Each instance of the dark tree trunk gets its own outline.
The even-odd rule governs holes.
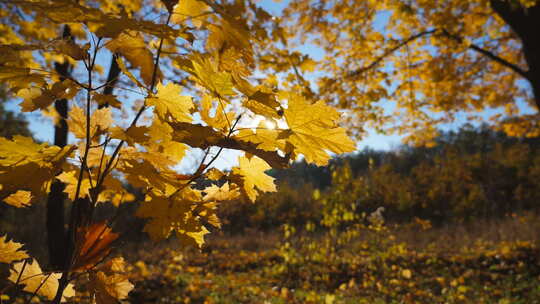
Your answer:
[[[531,85],[538,110],[540,111],[540,23],[540,2],[529,8],[524,8],[516,3],[505,0],[491,0],[490,2],[493,9],[512,29],[518,36],[522,42],[522,50],[529,69],[527,72],[528,79]]]
[[[116,60],[116,54],[113,54],[112,58],[111,59],[111,64],[110,66],[108,75],[106,85],[104,88],[103,93],[105,95],[112,95],[113,93],[114,87],[118,79],[120,73],[120,69]],[[98,107],[100,108],[107,107],[110,105],[106,104],[103,104]]]
[[[47,202],[47,216],[46,220],[47,230],[47,235],[49,254],[49,260],[50,266],[54,269],[61,269],[65,263],[66,245],[66,233],[64,225],[64,201],[66,197],[64,192],[65,185],[59,181],[54,181],[51,186],[51,189],[48,195]],[[67,145],[68,129],[67,120],[68,104],[66,99],[60,99],[55,101],[55,109],[59,116],[59,120],[55,126],[54,140],[54,144],[58,146],[63,147]],[[55,62],[55,70],[61,76],[61,80],[69,77],[70,71],[69,62],[61,63]],[[71,39],[70,27],[65,25],[63,30],[62,39]]]

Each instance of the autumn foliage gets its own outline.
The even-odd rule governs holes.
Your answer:
[[[144,192],[144,202],[136,212],[137,216],[147,219],[144,229],[153,240],[162,240],[174,233],[182,244],[201,247],[210,226],[221,227],[215,211],[220,202],[243,197],[253,203],[261,192],[277,191],[273,179],[264,172],[273,167],[284,167],[302,155],[310,162],[323,166],[330,158],[330,153],[352,152],[356,145],[337,124],[341,115],[323,101],[309,100],[286,82],[255,78],[257,49],[268,37],[270,15],[259,7],[244,2],[184,1],[17,1],[1,2],[1,47],[0,78],[12,94],[22,99],[20,109],[26,112],[37,111],[49,116],[59,125],[67,123],[70,135],[68,144],[51,145],[20,136],[0,139],[0,194],[4,203],[17,207],[39,204],[52,188],[50,183],[61,182],[70,210],[66,232],[60,224],[60,241],[65,241],[61,254],[65,259],[46,272],[21,249],[21,245],[2,236],[2,262],[11,264],[10,282],[24,285],[23,290],[40,295],[56,303],[74,295],[71,281],[86,272],[93,298],[99,303],[110,303],[125,298],[132,286],[122,274],[124,268],[117,258],[105,263],[112,243],[118,236],[109,229],[110,222],[96,222],[93,217],[94,210],[102,204],[122,205],[134,198],[122,185],[126,182]],[[245,152],[231,172],[223,172],[211,167],[225,148]],[[202,150],[202,156],[194,171],[181,175],[174,169],[192,149]],[[203,189],[195,188],[194,181],[202,178],[213,180],[214,184]],[[66,100],[69,111],[65,117],[58,110],[58,100]],[[111,59],[109,75],[118,75],[104,79],[102,64]]]
[[[319,48],[322,53],[320,61],[311,61],[311,69],[318,71],[312,76],[302,78],[307,85],[315,81],[317,85],[306,86],[311,94],[323,97],[348,112],[347,120],[361,138],[373,128],[389,133],[403,134],[409,143],[432,146],[439,132],[437,126],[458,121],[490,121],[495,127],[513,136],[537,137],[539,133],[538,114],[540,107],[540,43],[536,31],[540,26],[540,3],[535,0],[489,0],[399,1],[395,0],[373,1],[330,1],[294,0],[286,7],[280,24],[282,41],[290,48],[309,43]],[[305,61],[298,52],[294,54],[276,44],[277,51],[265,52],[265,67],[276,72],[289,69],[291,61],[301,66]],[[296,56],[296,62],[285,55]]]

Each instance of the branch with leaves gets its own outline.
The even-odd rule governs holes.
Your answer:
[[[1,50],[5,55],[0,61],[0,80],[21,99],[21,110],[28,112],[40,111],[48,113],[55,99],[68,100],[70,110],[66,118],[73,143],[62,148],[45,143],[39,144],[26,137],[0,138],[0,196],[4,203],[20,208],[37,203],[51,191],[51,183],[62,182],[70,209],[68,230],[63,263],[52,272],[43,272],[37,261],[21,250],[21,244],[0,239],[1,262],[10,264],[12,287],[24,285],[23,290],[58,303],[75,296],[72,286],[86,280],[90,293],[97,303],[110,303],[125,299],[133,286],[126,280],[124,263],[121,257],[110,257],[111,249],[119,233],[113,232],[110,224],[116,215],[99,222],[94,218],[95,210],[106,204],[117,206],[135,199],[123,185],[128,184],[141,190],[144,200],[135,215],[147,219],[144,229],[156,242],[175,234],[183,245],[202,248],[205,234],[221,226],[217,213],[218,205],[224,201],[242,199],[254,202],[260,193],[276,191],[275,180],[264,172],[272,168],[283,168],[302,155],[310,162],[324,166],[333,154],[355,151],[355,144],[338,125],[340,113],[322,101],[313,101],[279,86],[269,87],[253,81],[255,44],[260,42],[260,34],[269,30],[260,23],[247,22],[251,7],[236,3],[193,0],[165,1],[152,6],[144,1],[122,0],[118,6],[98,4],[94,1],[48,0],[1,1],[0,11],[20,11],[21,15],[1,14],[3,23],[10,25]],[[174,169],[190,150],[205,150],[203,158],[191,174],[180,174]],[[226,148],[246,152],[228,173],[212,167]],[[74,67],[71,77],[61,77],[50,68],[52,60],[64,62]],[[69,24],[74,39],[58,39],[51,33],[62,24]],[[101,76],[101,65],[111,52],[113,57],[107,78]],[[212,185],[201,190],[193,185],[199,178],[211,181]],[[251,125],[255,120],[283,126],[278,129]],[[38,32],[25,30],[29,21]],[[178,81],[178,75],[187,78],[190,82]],[[210,158],[211,149],[219,151]]]

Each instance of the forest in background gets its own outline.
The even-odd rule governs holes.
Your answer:
[[[540,163],[540,140],[513,138],[492,130],[485,126],[477,127],[466,125],[458,130],[444,132],[436,139],[437,145],[431,148],[421,147],[401,146],[389,151],[377,151],[367,148],[351,155],[334,159],[329,166],[319,167],[301,162],[295,163],[290,169],[274,170],[269,174],[277,178],[280,190],[276,194],[262,196],[257,204],[243,204],[231,203],[222,207],[222,216],[225,221],[225,230],[240,231],[245,228],[274,229],[283,223],[300,226],[310,221],[319,222],[321,215],[321,205],[313,197],[314,191],[332,192],[333,180],[346,181],[348,195],[342,204],[353,204],[358,212],[370,213],[383,206],[385,217],[394,222],[407,222],[419,217],[437,224],[455,221],[462,222],[501,217],[516,212],[537,210],[540,199]]]

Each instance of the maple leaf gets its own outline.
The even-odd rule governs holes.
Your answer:
[[[101,134],[109,128],[112,123],[112,114],[110,108],[102,108],[94,111],[90,118],[90,138],[93,138]],[[75,105],[71,110],[69,114],[68,125],[69,123],[69,129],[76,137],[81,139],[86,138],[86,115],[83,109]]]
[[[191,209],[190,204],[180,201],[161,196],[150,195],[147,202],[146,200],[137,211],[136,215],[140,217],[152,219],[144,226],[144,231],[148,233],[153,240],[161,240],[167,238],[173,230],[175,225],[182,222],[186,219],[188,213]]]
[[[289,164],[289,158],[280,156],[276,151],[267,151],[257,148],[257,144],[247,141],[243,141],[233,137],[227,137],[223,134],[214,130],[213,128],[207,126],[203,126],[199,124],[179,123],[169,123],[173,130],[172,136],[173,140],[185,143],[190,146],[205,149],[211,146],[215,146],[244,151],[259,157],[276,168],[286,168]]]
[[[248,27],[241,19],[232,17],[236,13],[233,11],[225,11],[223,7],[211,2],[207,2],[208,5],[211,5],[213,10],[220,12],[220,14],[223,19],[219,20],[219,23],[213,23],[208,25],[209,32],[207,42],[207,48],[211,50],[220,52],[220,50],[230,47],[236,50],[236,52],[240,53],[243,60],[249,64],[253,62],[253,57],[252,38]]]
[[[208,179],[216,181],[221,179],[221,178],[225,176],[225,175],[223,172],[216,168],[210,168],[205,174],[205,175]]]
[[[241,189],[246,196],[254,203],[259,191],[264,192],[275,192],[277,189],[274,183],[274,178],[264,173],[271,168],[264,160],[254,156],[249,159],[243,155],[239,159],[239,167],[233,167],[233,173],[242,176],[242,187]]]
[[[65,171],[60,174],[56,176],[57,179],[63,182],[66,186],[64,190],[64,193],[68,194],[68,198],[73,201],[75,197],[77,189],[79,169],[75,170]],[[88,178],[84,178],[81,182],[80,191],[80,197],[84,197],[89,194],[89,191],[91,188],[90,180]]]
[[[95,300],[97,304],[116,304],[121,300],[126,299],[129,293],[134,287],[134,285],[130,283],[126,276],[122,274],[111,274],[109,275],[99,270],[97,273],[90,273],[90,288],[95,296]]]
[[[81,60],[85,59],[88,55],[87,51],[82,48],[73,41],[68,39],[60,39],[62,40],[58,40],[54,41],[53,46],[57,51],[63,54],[65,54],[71,57],[76,60]]]
[[[280,131],[272,129],[268,129],[263,121],[261,121],[258,126],[255,132],[250,129],[242,129],[233,137],[239,140],[250,142],[257,144],[257,148],[267,151],[275,151],[279,149],[283,151],[285,150],[285,142],[278,139]]]
[[[30,68],[18,68],[7,66],[0,66],[0,81],[3,83],[7,83],[14,91],[18,91],[20,89],[27,88],[33,84],[39,87],[42,87],[46,85],[45,77],[37,73],[31,72]]]
[[[112,95],[106,95],[93,92],[92,96],[92,100],[96,101],[101,106],[106,104],[119,109],[121,108],[122,104],[117,98],[116,96]]]
[[[281,105],[276,99],[275,94],[270,91],[262,86],[253,87],[249,82],[243,79],[235,79],[235,82],[239,90],[246,95],[247,99],[244,100],[242,104],[251,111],[256,114],[268,117],[279,119],[281,115],[277,113],[281,109]]]
[[[131,126],[126,130],[116,126],[117,127],[113,127],[109,130],[110,132],[110,137],[118,139],[125,141],[128,145],[133,146],[137,143],[141,144],[146,142],[150,139],[146,134],[149,130],[149,128],[145,126]]]
[[[215,202],[208,202],[200,204],[196,209],[196,213],[197,212],[199,217],[209,224],[217,228],[221,228],[221,222],[217,214],[217,203]],[[204,241],[204,240],[199,244],[199,248],[200,247]]]
[[[221,228],[221,223],[217,215],[217,202],[228,201],[236,199],[241,195],[238,188],[235,184],[232,188],[228,182],[227,182],[220,187],[213,185],[204,189],[203,191],[205,194],[203,198],[203,202],[200,202],[195,208],[195,213],[206,222],[213,226],[217,228]]]
[[[77,254],[73,268],[76,271],[84,271],[93,268],[98,263],[102,261],[102,259],[108,255],[111,249],[110,244],[118,238],[118,234],[112,232],[112,229],[107,226],[106,222],[102,222],[98,223],[95,223],[87,227],[81,227],[78,233],[79,237],[77,239],[81,241],[77,246]]]
[[[203,191],[206,195],[202,199],[207,202],[214,201],[227,201],[237,199],[240,194],[237,187],[231,187],[229,183],[227,182],[220,187],[213,185],[205,188]]]
[[[145,86],[130,72],[122,58],[119,57],[115,59],[118,64],[118,66],[123,73],[140,88],[144,88]]]
[[[175,178],[176,172],[167,168],[170,165],[175,163],[165,156],[154,153],[136,152],[135,151],[127,152],[129,150],[124,148],[124,158],[119,165],[117,169],[126,175],[126,180],[132,185],[136,187],[147,188],[153,188],[162,192],[165,192],[172,187],[180,187],[185,183]],[[151,154],[158,156],[153,159],[153,162],[148,160],[153,158],[144,159]]]
[[[180,95],[182,88],[178,85],[171,82],[164,86],[160,82],[157,86],[157,94],[153,97],[147,98],[148,105],[152,105],[156,107],[157,114],[164,120],[168,117],[172,117],[174,121],[185,122],[190,122],[191,118],[190,111],[194,106],[190,96],[182,96]]]
[[[63,148],[46,144],[37,144],[31,138],[20,136],[14,136],[12,140],[0,137],[0,184],[2,187],[0,190],[0,197],[8,197],[14,194],[9,201],[18,206],[26,205],[28,202],[28,198],[35,199],[44,194],[48,187],[49,183],[59,171],[66,158],[72,153],[75,148],[74,146],[67,146]],[[22,192],[16,194],[19,190],[31,192],[31,196]],[[32,172],[30,177],[27,172]]]
[[[50,89],[45,87],[43,88],[38,88],[34,87],[18,90],[17,95],[23,99],[20,105],[23,112],[31,112],[39,109],[43,110],[50,106],[55,100],[64,98],[69,99],[73,98],[79,91],[79,87],[69,80],[64,80],[66,81],[57,82],[52,85]]]
[[[336,122],[339,118],[339,114],[334,108],[327,106],[322,100],[312,104],[302,97],[291,93],[288,96],[288,107],[285,111],[284,115],[290,130],[283,131],[278,138],[287,140],[294,148],[294,152],[303,154],[308,162],[314,163],[320,166],[327,164],[331,156],[326,152],[342,153],[351,152],[356,149],[356,145],[346,134],[345,129],[337,127]]]
[[[99,267],[98,271],[90,273],[90,290],[95,295],[96,303],[99,304],[114,304],[121,300],[126,299],[130,291],[133,289],[134,285],[129,282],[125,274],[126,268],[126,263],[122,257],[115,257]]]
[[[17,192],[11,194],[6,198],[3,200],[8,204],[14,206],[18,208],[29,206],[32,199],[32,195],[31,192],[22,190],[18,190]]]
[[[154,71],[154,65],[152,53],[146,47],[147,44],[140,33],[132,31],[126,33],[122,33],[108,43],[107,48],[113,52],[116,52],[121,54],[133,65],[141,69],[141,77],[147,85],[151,85]]]
[[[190,246],[201,247],[204,242],[204,235],[210,232],[206,228],[200,221],[201,218],[197,212],[203,212],[206,220],[213,224],[217,224],[217,218],[211,215],[216,213],[212,204],[207,204],[203,203],[201,192],[188,186],[172,197],[159,195],[152,193],[148,195],[145,201],[136,212],[137,216],[150,219],[146,224],[144,229],[150,236],[155,241],[168,238],[173,231],[183,245]]]
[[[196,77],[196,78],[201,85],[206,88],[212,93],[222,97],[229,95],[234,95],[232,79],[231,74],[219,70],[218,65],[205,55],[199,54],[195,54],[190,58],[189,62],[184,66],[185,70],[189,72]]]
[[[19,243],[12,241],[7,241],[7,236],[3,235],[5,236],[0,236],[0,263],[11,263],[18,260],[25,259],[29,257],[25,251],[21,249],[23,245]]]
[[[50,300],[54,299],[59,285],[58,281],[62,275],[61,273],[43,273],[38,263],[34,258],[31,262],[21,262],[15,263],[10,271],[10,275],[8,279],[13,282],[25,285],[23,290],[32,293],[36,292],[37,294],[45,297]],[[62,302],[65,302],[67,298],[75,296],[75,291],[72,284],[68,284],[63,293],[62,298]]]
[[[199,248],[202,248],[204,241],[204,236],[209,233],[208,229],[204,226],[197,224],[193,225],[187,226],[188,230],[181,229],[177,229],[176,235],[181,243],[186,246],[191,246]]]
[[[189,20],[197,27],[201,27],[202,24],[206,18],[205,12],[207,12],[209,8],[203,1],[193,0],[183,0],[178,2],[178,4],[174,8],[173,14],[171,20],[173,22],[179,24]]]
[[[220,130],[227,131],[236,114],[233,112],[224,113],[222,103],[218,103],[218,105],[213,116],[211,114],[213,109],[213,105],[212,98],[208,95],[204,95],[200,102],[201,104],[201,109],[200,113],[202,120],[212,127]]]

